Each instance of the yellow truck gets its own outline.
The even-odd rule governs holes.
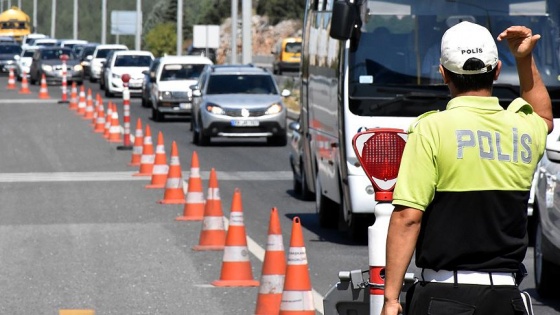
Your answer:
[[[281,40],[277,43],[272,51],[273,56],[274,54],[273,69],[273,73],[281,75],[285,71],[299,71],[300,67],[301,55],[301,51],[302,37],[289,37]]]
[[[32,27],[29,16],[14,5],[12,8],[0,13],[0,36],[8,36],[13,37],[16,41],[21,42],[23,37],[31,33]]]

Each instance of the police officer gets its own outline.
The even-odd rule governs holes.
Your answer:
[[[407,294],[407,314],[525,314],[526,310],[516,277],[525,255],[528,244],[526,211],[533,172],[544,152],[546,137],[553,127],[551,104],[550,98],[537,70],[532,52],[541,35],[533,35],[529,27],[511,26],[498,35],[498,41],[505,40],[516,61],[520,85],[521,98],[516,99],[504,110],[492,93],[492,83],[499,77],[501,66],[495,41],[487,29],[471,22],[462,22],[447,30],[442,38],[440,72],[451,93],[452,98],[445,111],[424,114],[411,125],[394,193],[395,209],[391,217],[387,240],[385,292],[383,314],[398,314],[403,312],[398,300],[406,270],[416,249],[416,264],[422,271],[418,282]]]

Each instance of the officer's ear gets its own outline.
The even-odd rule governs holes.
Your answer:
[[[501,71],[502,63],[499,59],[496,67],[496,71],[494,76],[494,80],[495,82],[498,78]]]
[[[443,66],[440,63],[439,68],[440,75],[442,76],[443,81],[445,84],[449,84],[449,78],[447,76],[445,71],[444,70]]]

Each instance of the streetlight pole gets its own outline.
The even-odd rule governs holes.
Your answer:
[[[182,28],[183,30],[183,0],[177,0],[177,26],[176,51],[176,55],[180,56],[181,54],[182,56],[183,33]]]
[[[55,35],[56,17],[56,12],[57,0],[52,0],[51,19],[51,38],[56,38]]]
[[[242,30],[243,39],[242,44],[242,58],[243,64],[248,64],[252,62],[252,47],[251,24],[251,19],[252,5],[251,0],[242,0],[242,17],[243,21]]]
[[[78,0],[74,0],[73,15],[73,39],[77,39],[78,37]]]
[[[141,49],[141,44],[142,24],[142,15],[141,0],[137,0],[136,11],[136,30],[135,47],[136,51]]]
[[[36,32],[37,30],[37,0],[33,0],[33,32]]]
[[[101,35],[101,44],[106,44],[106,32],[107,6],[107,0],[102,0],[102,16]]]
[[[233,64],[237,64],[238,57],[237,56],[237,37],[238,15],[238,1],[240,0],[232,0],[231,9],[231,16],[232,14],[231,23],[232,23],[231,28],[231,58],[230,63]]]

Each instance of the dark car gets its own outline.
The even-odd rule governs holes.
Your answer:
[[[541,160],[536,174],[537,184],[535,190],[535,198],[533,206],[534,228],[534,269],[535,287],[540,296],[544,298],[553,298],[558,296],[557,287],[560,280],[560,169],[560,141],[558,141],[558,132],[553,132],[548,137],[546,149],[546,153]]]
[[[216,63],[216,53],[215,49],[211,48],[199,47],[195,47],[191,44],[187,49],[186,54],[189,55],[194,55],[203,56],[208,58],[214,63]]]
[[[160,62],[161,58],[156,58],[151,62],[149,70],[143,72],[144,76],[144,78],[142,86],[142,103],[141,101],[142,107],[149,107],[150,105],[152,80],[150,79],[151,77],[155,78],[157,69],[158,69]]]
[[[61,83],[63,76],[63,61],[61,60],[61,56],[65,55],[69,58],[66,61],[66,74],[68,83],[75,82],[79,85],[83,84],[84,77],[83,68],[79,60],[75,57],[70,48],[52,47],[43,47],[36,50],[34,54],[30,70],[30,83],[35,84],[40,81],[43,73],[48,83]]]
[[[15,70],[16,66],[16,61],[15,56],[21,54],[22,49],[20,45],[16,43],[4,42],[0,42],[0,72],[5,73],[10,71],[10,69]]]
[[[93,43],[89,43],[91,44],[87,44],[79,46],[74,46],[73,49],[83,68],[84,73],[84,77],[89,77],[91,73],[91,62],[93,53],[98,45],[99,44]]]

